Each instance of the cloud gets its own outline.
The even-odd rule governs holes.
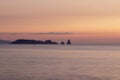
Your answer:
[[[45,34],[50,35],[66,35],[75,34],[77,33],[65,32],[48,32],[44,33],[40,32],[41,33],[0,33],[0,35],[21,35],[25,34],[32,35],[30,34],[35,35],[47,35]]]

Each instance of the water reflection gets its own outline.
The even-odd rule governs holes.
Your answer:
[[[119,46],[114,47],[110,47],[111,48],[115,50],[109,50],[109,48],[105,50],[101,49],[97,49],[101,47],[100,46],[96,47],[96,46],[86,46],[86,49],[85,46],[64,46],[64,50],[62,46],[51,46],[53,48],[50,48],[50,46],[26,46],[22,45],[24,47],[17,45],[13,47],[9,46],[0,47],[0,80],[120,80],[120,62],[119,64],[120,58],[120,53]],[[89,48],[90,48],[92,47],[92,50],[88,49]],[[117,51],[115,48],[117,47]],[[81,49],[84,48],[83,50]]]

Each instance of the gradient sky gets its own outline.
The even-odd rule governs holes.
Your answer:
[[[63,39],[72,38],[75,43],[79,43],[79,41],[81,41],[85,43],[106,43],[119,44],[120,42],[120,0],[0,0],[0,32],[3,33],[41,33],[56,32],[60,33],[69,32],[73,34],[68,34],[66,35],[70,35],[68,36],[65,35],[67,34],[63,34],[62,35],[61,39],[59,39],[57,36],[60,36],[60,34],[56,36],[57,39],[61,40]],[[0,34],[0,38],[2,39],[16,39],[17,37],[13,35],[9,34]],[[47,34],[45,35],[40,35],[36,37],[32,37],[38,39],[42,38],[42,39],[50,37],[49,35],[53,35],[53,39],[55,35],[51,34]],[[31,38],[31,35],[27,35],[23,37]],[[76,35],[75,33],[80,33]]]

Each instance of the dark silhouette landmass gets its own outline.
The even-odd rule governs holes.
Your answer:
[[[52,44],[57,45],[59,43],[49,40],[41,41],[37,40],[33,40],[23,39],[19,39],[17,40],[12,42],[11,44]]]
[[[66,44],[69,45],[71,45],[72,44],[70,40],[68,40]]]
[[[7,44],[11,43],[11,41],[5,40],[0,40],[0,44]]]
[[[65,43],[63,42],[61,42],[61,45],[65,45]]]

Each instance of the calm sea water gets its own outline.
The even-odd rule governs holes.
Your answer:
[[[0,45],[0,80],[120,80],[120,46],[86,46],[88,45],[82,46],[84,45],[79,46],[71,45],[72,46],[53,45]]]

